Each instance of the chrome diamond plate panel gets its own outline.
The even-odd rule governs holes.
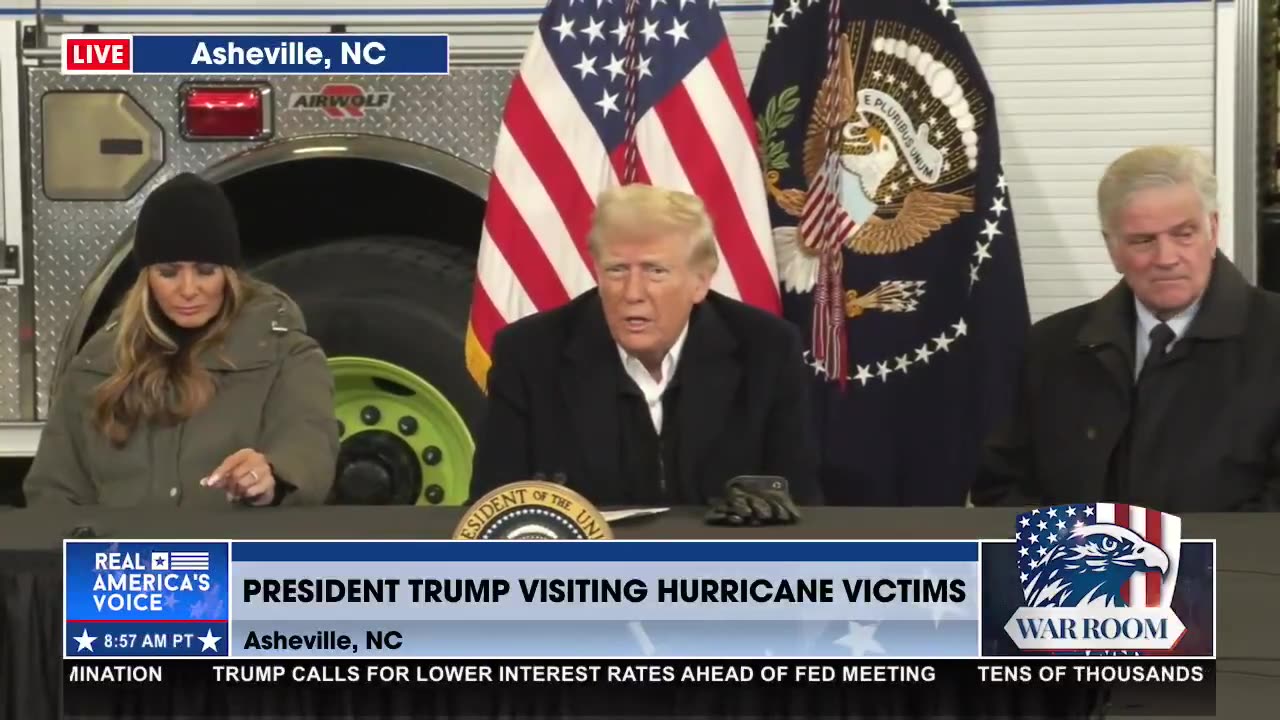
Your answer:
[[[32,270],[36,309],[37,411],[42,418],[47,407],[49,382],[54,371],[61,334],[92,274],[130,223],[142,199],[156,185],[178,172],[199,171],[255,146],[251,143],[185,143],[177,133],[177,98],[181,77],[119,77],[63,76],[53,69],[30,70],[28,111],[32,188],[32,215],[34,247]],[[382,135],[429,145],[487,169],[514,70],[509,68],[467,68],[446,77],[362,77],[320,76],[268,78],[274,90],[276,138],[342,132]],[[43,94],[52,90],[124,90],[165,126],[165,165],[134,199],[122,202],[52,202],[43,193],[40,105]],[[327,83],[351,83],[368,90],[394,93],[392,104],[385,111],[366,113],[365,117],[333,119],[319,109],[285,110],[289,97],[296,92],[314,92]],[[244,81],[257,78],[218,78]]]
[[[19,287],[0,287],[0,421],[21,420],[19,361],[19,339],[18,328],[19,306]]]

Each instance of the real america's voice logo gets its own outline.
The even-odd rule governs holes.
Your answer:
[[[1122,654],[1172,651],[1187,629],[1170,607],[1177,579],[1181,542],[1181,519],[1166,513],[1126,504],[1099,503],[1050,506],[1019,514],[1016,521],[1017,560],[1024,605],[1016,610],[1004,628],[1021,650],[1053,653]]]

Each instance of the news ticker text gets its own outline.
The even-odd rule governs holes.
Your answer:
[[[364,699],[395,697],[397,709],[426,712],[444,705],[463,715],[483,716],[491,709],[517,702],[529,707],[562,707],[572,716],[686,716],[711,703],[723,706],[741,703],[746,717],[803,701],[807,717],[839,716],[854,708],[949,712],[960,716],[1013,717],[1034,707],[1079,709],[1082,713],[1102,702],[1112,702],[1112,717],[1170,714],[1212,716],[1215,710],[1216,667],[1213,661],[1087,658],[996,661],[964,659],[913,660],[713,659],[538,660],[477,658],[470,660],[273,661],[229,659],[114,662],[108,659],[64,661],[63,692],[68,717],[94,718],[95,709],[129,702],[194,716],[211,716],[235,710],[248,711],[258,702],[280,703],[294,694],[308,699],[307,717],[332,717]],[[1122,708],[1113,704],[1116,697],[1125,698]]]

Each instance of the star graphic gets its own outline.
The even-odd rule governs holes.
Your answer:
[[[610,31],[610,34],[614,35],[617,43],[621,45],[625,42],[626,36],[630,29],[630,26],[621,18],[619,18],[616,28]]]
[[[644,27],[640,30],[645,39],[645,45],[652,41],[657,41],[660,39],[657,32],[659,27],[657,21],[652,22],[648,19],[644,19]]]
[[[584,79],[589,74],[594,75],[596,74],[596,70],[594,66],[596,61],[594,57],[589,57],[584,51],[581,61],[573,67],[581,72],[580,79]]]
[[[855,375],[854,379],[859,380],[864,387],[869,379],[875,377],[870,371],[869,366],[859,365],[857,374]]]
[[[991,259],[992,257],[989,251],[990,242],[978,244],[974,254],[980,264],[987,259]]]
[[[872,652],[884,654],[885,650],[879,642],[873,638],[879,623],[860,623],[853,621],[848,621],[849,633],[834,641],[834,644],[849,648],[852,655],[860,657]]]
[[[211,650],[215,652],[218,650],[217,645],[221,638],[213,634],[211,628],[209,628],[204,636],[198,638],[202,644],[201,652],[207,650]]]
[[[96,639],[96,637],[88,635],[87,628],[84,628],[80,636],[77,636],[73,638],[77,643],[77,652],[85,650],[92,652],[93,650],[93,644]]]
[[[588,27],[580,32],[588,36],[587,44],[588,46],[596,40],[603,40],[603,34],[602,32],[604,21],[597,21],[591,18],[588,22]]]
[[[619,75],[623,75],[626,71],[624,66],[625,58],[620,58],[611,53],[611,62],[607,65],[605,69],[610,75],[610,81],[616,80]]]
[[[672,21],[672,27],[664,33],[673,38],[673,46],[678,46],[680,39],[689,40],[686,29],[689,24],[689,20],[682,23],[678,22],[673,18]]]
[[[776,34],[787,27],[784,19],[783,14],[776,13],[771,15],[770,24],[770,30]]]
[[[556,32],[559,33],[561,42],[568,38],[572,37],[574,30],[573,21],[566,16],[563,16],[560,24],[552,29]]]
[[[603,93],[601,100],[597,101],[594,105],[601,108],[604,117],[607,117],[610,111],[620,112],[617,105],[618,93],[608,93],[606,89]]]

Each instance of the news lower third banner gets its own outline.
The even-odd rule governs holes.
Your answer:
[[[574,687],[576,709],[566,715],[681,716],[659,689],[709,693],[722,703],[726,693],[800,692],[816,718],[852,702],[943,702],[944,697],[997,718],[1017,695],[1058,707],[1091,702],[1116,688],[1138,691],[1152,712],[1213,715],[1215,672],[1215,542],[1183,539],[1177,518],[1123,506],[1092,504],[1046,508],[1018,515],[1011,540],[957,541],[235,541],[66,541],[64,695],[71,717],[91,718],[109,697],[132,691],[148,703],[158,702],[157,683],[174,689],[156,715],[243,712],[265,697],[319,698],[309,714],[322,718],[382,687],[428,715],[443,697],[482,717],[495,699],[534,698]]]
[[[211,75],[248,75],[252,76],[309,74],[446,75],[450,67],[450,43],[448,34],[399,34],[353,35],[334,34],[233,35],[161,35],[69,34],[62,37],[62,74]]]

